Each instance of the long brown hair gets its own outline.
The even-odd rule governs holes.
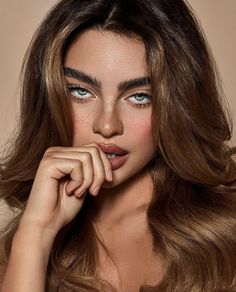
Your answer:
[[[51,146],[71,146],[73,124],[70,104],[63,69],[63,60],[66,50],[77,34],[90,28],[106,30],[141,39],[145,44],[152,88],[153,106],[153,133],[157,147],[155,156],[147,167],[152,175],[154,187],[153,197],[147,212],[149,225],[154,239],[154,245],[166,260],[166,272],[161,282],[154,287],[142,286],[139,291],[169,291],[174,292],[221,291],[236,291],[236,165],[233,158],[236,148],[228,145],[232,135],[232,123],[215,65],[203,34],[189,6],[182,0],[62,0],[57,3],[46,17],[35,34],[27,53],[22,71],[21,109],[19,122],[14,141],[9,140],[9,146],[2,159],[0,170],[0,196],[11,208],[17,210],[17,214],[2,232],[2,246],[3,264],[6,264],[10,253],[11,242],[26,204],[39,163],[46,149]],[[51,252],[47,273],[47,291],[105,291],[105,284],[96,277],[97,255],[97,236],[90,219],[89,196],[87,196],[83,206],[77,217],[58,233]]]

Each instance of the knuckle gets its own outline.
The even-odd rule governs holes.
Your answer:
[[[74,168],[79,169],[81,169],[82,165],[82,164],[81,160],[77,159],[75,159],[74,162]]]
[[[86,152],[87,153],[83,153],[83,159],[82,157],[83,161],[84,162],[91,162],[92,161],[92,157],[90,153]]]
[[[95,143],[91,143],[89,146],[94,153],[100,153],[101,149],[98,143],[94,142]]]
[[[89,145],[97,148],[98,147],[98,143],[94,142]]]
[[[53,147],[49,147],[45,152],[46,155],[51,153],[57,151],[59,147],[55,146],[51,146]]]
[[[52,163],[54,159],[53,157],[49,156],[44,156],[41,161],[40,163],[44,165],[47,165],[52,164]]]
[[[93,182],[93,179],[89,178],[84,178],[83,181],[83,187],[87,188],[91,186]]]
[[[54,157],[49,156],[45,156],[45,158],[44,156],[40,162],[39,166],[40,168],[44,168],[46,170],[50,169],[54,164],[55,159],[54,158]]]
[[[92,152],[92,153],[97,154],[99,154],[99,150],[96,146],[92,146],[90,147]]]
[[[81,186],[83,183],[83,177],[81,177],[80,174],[77,178],[76,176],[76,182],[78,186]]]
[[[101,149],[98,143],[94,143],[94,146],[100,153]]]

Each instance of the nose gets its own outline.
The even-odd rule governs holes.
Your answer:
[[[101,135],[106,138],[108,138],[117,135],[122,135],[124,130],[123,123],[122,123],[120,115],[115,107],[111,106],[103,106],[101,110],[97,112],[97,116],[94,120],[93,127],[93,132]]]

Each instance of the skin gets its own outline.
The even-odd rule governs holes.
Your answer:
[[[141,284],[145,283],[154,284],[163,276],[162,259],[158,253],[153,251],[152,238],[148,225],[146,212],[152,196],[153,185],[150,174],[144,169],[155,153],[155,148],[152,133],[151,119],[152,111],[151,99],[147,97],[151,95],[150,83],[120,93],[117,85],[123,81],[148,76],[145,47],[143,43],[135,38],[120,35],[107,31],[93,29],[84,32],[76,38],[67,51],[65,58],[65,67],[81,71],[95,78],[102,85],[99,90],[90,84],[83,82],[71,77],[66,76],[68,86],[81,86],[86,90],[75,88],[70,90],[74,124],[73,147],[81,147],[85,144],[96,143],[115,144],[129,152],[129,157],[124,165],[112,173],[113,180],[108,182],[106,179],[99,188],[97,195],[93,199],[94,215],[93,222],[98,234],[106,245],[115,261],[117,266],[114,266],[98,242],[99,254],[99,265],[98,269],[100,277],[106,279],[120,290],[120,280],[122,279],[123,291],[138,291]],[[141,102],[134,96],[141,92],[147,95],[142,102],[146,103],[146,107],[138,107],[137,104]],[[97,186],[94,182],[90,190]],[[131,271],[135,269],[135,276]]]
[[[101,277],[109,281],[120,290],[119,278],[123,283],[123,291],[137,291],[142,283],[153,283],[162,277],[162,259],[153,250],[151,234],[148,228],[146,210],[151,198],[153,185],[149,174],[145,171],[145,167],[155,154],[155,150],[151,130],[151,117],[152,107],[150,101],[147,97],[150,92],[150,85],[147,84],[119,93],[117,87],[119,83],[125,80],[148,76],[148,71],[145,59],[145,48],[143,43],[137,39],[118,35],[107,31],[89,30],[77,37],[66,52],[65,66],[82,71],[95,77],[101,84],[101,89],[97,90],[86,83],[80,83],[77,79],[66,76],[68,85],[82,86],[89,91],[84,95],[84,91],[71,89],[68,97],[71,101],[74,123],[74,130],[73,147],[52,147],[47,149],[39,165],[25,209],[14,237],[10,257],[3,282],[2,289],[8,291],[45,291],[46,269],[51,249],[56,236],[60,229],[71,221],[78,213],[82,206],[88,190],[92,197],[92,203],[94,210],[94,226],[110,251],[119,269],[119,274],[107,259],[102,249],[98,243],[99,255],[98,271]],[[128,160],[121,168],[111,171],[111,164],[104,152],[99,147],[98,143],[114,143],[129,152]],[[146,94],[144,100],[148,105],[139,109],[135,104],[140,102],[140,95],[136,98],[141,91]],[[89,97],[84,103],[78,103],[78,92],[82,92],[83,96]]]
[[[125,80],[148,76],[145,47],[142,42],[134,38],[123,36],[107,31],[92,29],[83,33],[76,38],[66,53],[64,66],[82,71],[96,78],[101,84],[100,90],[91,85],[66,76],[67,84],[81,86],[87,90],[82,97],[79,90],[71,90],[74,125],[74,133],[73,146],[77,147],[91,143],[114,143],[129,152],[129,158],[123,166],[113,172],[113,182],[103,182],[98,194],[94,199],[94,204],[97,215],[96,222],[120,222],[126,218],[145,212],[147,206],[151,199],[152,185],[150,175],[141,171],[152,158],[155,152],[151,128],[151,113],[152,109],[150,96],[150,85],[146,84],[121,93],[118,90],[118,84]],[[148,95],[142,102],[148,106],[140,108],[136,106],[140,102],[134,96],[140,92]],[[84,98],[82,103],[78,103],[76,98]]]

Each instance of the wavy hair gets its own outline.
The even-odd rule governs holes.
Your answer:
[[[149,225],[154,239],[155,248],[163,255],[166,263],[166,270],[161,282],[154,286],[141,286],[139,291],[172,292],[195,292],[206,291],[223,292],[236,291],[236,164],[233,158],[236,148],[228,145],[232,135],[232,122],[215,64],[202,31],[189,5],[182,0],[62,0],[57,3],[47,15],[35,34],[27,52],[22,70],[21,105],[18,126],[3,155],[0,168],[0,197],[17,213],[2,232],[2,264],[6,265],[10,252],[11,242],[25,208],[39,163],[46,149],[52,146],[71,146],[73,125],[70,101],[66,97],[68,93],[63,68],[64,54],[76,35],[91,27],[141,39],[145,45],[147,62],[150,72],[151,87],[153,99],[152,122],[153,135],[157,146],[156,155],[148,166],[154,183],[153,196],[147,212]],[[54,242],[49,260],[46,283],[47,291],[113,291],[112,286],[98,278],[96,268],[98,260],[97,245],[98,237],[91,222],[89,195],[87,196],[81,210],[74,220],[60,230]]]

